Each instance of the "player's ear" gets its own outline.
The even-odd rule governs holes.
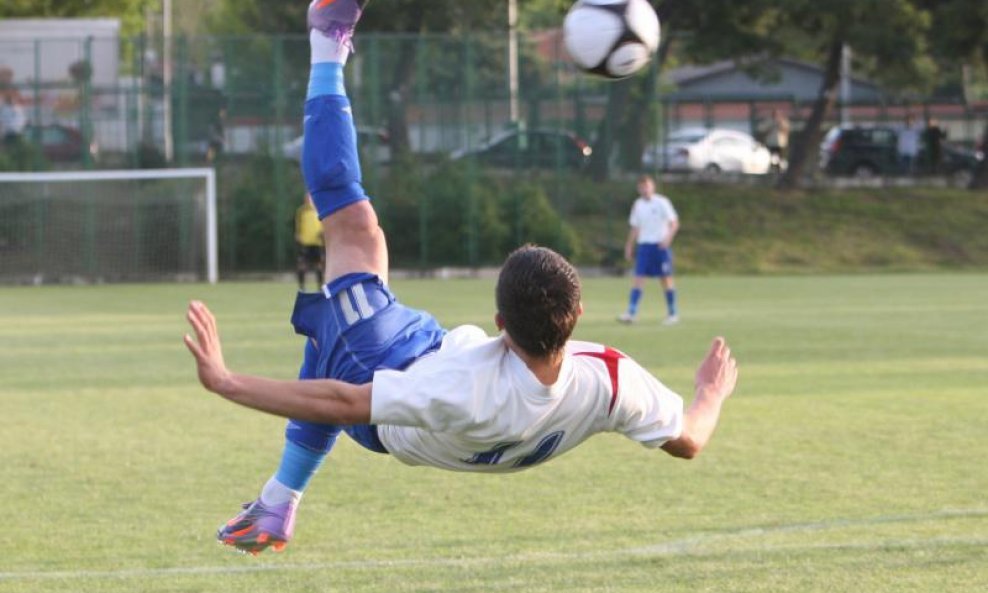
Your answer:
[[[504,330],[505,326],[505,322],[503,317],[501,313],[497,312],[494,317],[494,321],[496,326],[499,331]]]
[[[584,312],[584,307],[581,299],[579,303],[577,312],[577,316],[580,317],[582,316]]]

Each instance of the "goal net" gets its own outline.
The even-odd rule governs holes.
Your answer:
[[[0,173],[0,283],[79,283],[200,280],[215,283],[218,278],[216,188],[214,169],[164,169],[158,170],[102,171],[42,173]]]

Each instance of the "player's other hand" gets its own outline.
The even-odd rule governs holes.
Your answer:
[[[723,337],[716,337],[713,342],[710,350],[697,371],[695,379],[695,385],[698,393],[722,399],[729,397],[734,391],[738,376],[737,362],[732,355],[731,351]]]
[[[191,301],[187,311],[187,319],[195,332],[195,339],[187,333],[184,337],[185,344],[196,360],[198,375],[200,381],[205,388],[216,393],[221,393],[225,384],[229,382],[231,375],[225,364],[221,348],[220,340],[214,316],[201,301]]]
[[[634,261],[634,252],[633,245],[629,243],[630,244],[626,244],[624,253],[626,261]]]

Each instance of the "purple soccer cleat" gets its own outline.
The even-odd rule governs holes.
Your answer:
[[[294,501],[268,507],[258,499],[253,502],[243,504],[244,510],[228,522],[217,531],[217,539],[222,543],[236,548],[241,551],[255,556],[269,547],[278,552],[282,551],[293,535],[296,511],[298,503]]]
[[[352,46],[352,38],[354,29],[362,14],[363,9],[369,0],[313,0],[309,5],[307,18],[309,30],[318,30],[324,35]]]

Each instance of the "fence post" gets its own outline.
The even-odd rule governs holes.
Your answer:
[[[173,122],[176,139],[177,155],[177,161],[180,166],[186,166],[188,162],[189,141],[188,134],[188,109],[189,105],[188,98],[188,55],[187,38],[183,35],[178,38],[176,49],[176,58],[177,83],[174,88],[177,93],[177,103],[176,118]],[[172,97],[167,98],[170,102]]]
[[[141,71],[140,69],[142,95],[141,102],[143,106],[142,117],[142,142],[146,143],[148,147],[157,146],[155,140],[155,123],[153,115],[155,102],[151,93],[149,77],[147,75],[147,64],[145,58],[148,49],[149,39],[142,33],[141,40]]]
[[[426,143],[424,110],[425,98],[427,64],[425,58],[425,48],[423,48],[423,36],[419,34],[416,38],[417,49],[416,54],[416,100],[419,106],[420,117],[419,126],[419,150],[424,152]],[[429,245],[430,239],[430,219],[431,213],[430,208],[431,192],[423,191],[420,196],[419,211],[419,245],[420,267],[424,269],[428,268],[430,261]]]
[[[41,112],[41,39],[35,39],[34,44],[34,112],[34,126],[32,129],[32,141],[35,146],[41,146],[42,121]],[[40,171],[44,165],[43,153],[38,149],[33,152],[33,168]]]
[[[217,197],[221,209],[220,216],[220,235],[224,240],[226,254],[223,268],[229,270],[238,270],[238,232],[236,199],[225,199],[221,192]],[[235,97],[233,81],[234,68],[230,65],[230,57],[234,50],[230,47],[234,41],[229,38],[221,38],[219,51],[224,73],[222,93],[228,119],[233,117],[235,110]],[[222,177],[222,169],[218,167],[217,172],[218,176]],[[220,188],[224,188],[221,183]]]
[[[661,133],[662,135],[660,148],[655,155],[655,166],[656,172],[662,172],[669,168],[669,164],[666,158],[668,151],[668,140],[670,133],[670,117],[669,112],[670,102],[668,98],[663,97],[661,105]],[[659,161],[660,155],[662,160],[661,165]]]
[[[287,195],[284,165],[284,161],[281,154],[281,148],[283,143],[281,129],[284,118],[285,106],[286,101],[283,82],[284,54],[283,37],[279,35],[274,38],[272,79],[274,122],[274,134],[273,147],[269,147],[273,168],[273,180],[275,193],[274,244],[275,265],[277,270],[282,270],[285,266],[286,226],[289,216],[285,209],[286,201],[290,199]],[[293,197],[293,204],[301,197]]]
[[[372,123],[371,127],[375,130],[381,118],[381,82],[382,78],[380,73],[381,65],[381,48],[382,36],[376,35],[372,38],[369,80],[365,96],[369,103],[369,116],[368,121]],[[367,161],[371,173],[369,181],[370,194],[375,196],[379,205],[377,210],[383,221],[387,219],[387,200],[380,197],[380,172],[378,168],[377,157],[379,143],[376,132],[371,134],[370,147],[364,147],[365,153],[371,157]]]
[[[84,75],[80,85],[80,103],[79,107],[80,129],[83,139],[82,157],[84,169],[93,169],[93,164],[89,148],[92,142],[91,109],[91,85],[92,63],[92,36],[85,38],[83,43],[85,68],[83,72],[88,72],[88,75]]]
[[[131,87],[128,94],[126,124],[127,132],[127,150],[131,168],[139,168],[139,130],[140,122],[139,95],[140,89],[138,81],[141,73],[141,62],[143,55],[143,45],[138,38],[130,38],[132,56],[131,73]]]
[[[474,76],[473,65],[473,50],[470,35],[465,35],[464,40],[464,80],[465,84],[464,101],[466,107],[464,120],[468,147],[472,146],[472,127],[470,123],[470,103],[473,97]],[[477,195],[473,189],[476,185],[476,180],[472,178],[473,182],[469,184],[467,200],[468,204],[467,221],[467,240],[468,262],[471,267],[476,267],[478,262]],[[474,178],[477,172],[475,159],[469,159],[469,177]]]

